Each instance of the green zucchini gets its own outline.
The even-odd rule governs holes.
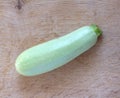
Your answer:
[[[97,25],[91,25],[89,26],[84,26],[79,29],[76,30],[68,34],[58,38],[43,43],[35,46],[26,50],[18,56],[18,57],[15,64],[17,72],[21,74],[21,75],[28,76],[33,76],[48,72],[53,70],[69,62],[81,54],[89,49],[93,46],[94,46],[97,40],[98,36],[100,36],[102,32]]]

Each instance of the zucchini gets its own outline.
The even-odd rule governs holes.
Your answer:
[[[97,25],[92,25],[88,26],[84,26],[79,29],[76,30],[68,34],[58,38],[43,43],[35,46],[26,50],[18,56],[17,60],[16,61],[15,65],[17,72],[21,74],[21,75],[28,76],[33,76],[48,72],[53,70],[69,62],[81,54],[89,49],[93,46],[94,46],[97,40],[98,36],[100,36],[102,32]]]

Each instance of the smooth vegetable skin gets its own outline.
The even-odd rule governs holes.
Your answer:
[[[17,72],[21,74],[21,75],[28,76],[33,76],[48,72],[57,68],[69,62],[78,56],[92,47],[96,42],[99,35],[101,35],[102,31],[98,28],[99,27],[95,25],[91,25],[89,26],[85,26],[66,35],[49,41],[35,46],[26,50],[18,56],[17,61],[16,59],[16,64],[15,64]]]

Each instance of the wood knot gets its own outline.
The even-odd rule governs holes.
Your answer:
[[[17,5],[15,6],[18,10],[22,9],[23,3],[24,5],[24,0],[17,0]]]

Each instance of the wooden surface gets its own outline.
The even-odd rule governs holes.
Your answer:
[[[0,0],[0,98],[120,98],[120,0],[24,0],[24,2],[18,2],[18,5],[16,0]],[[103,31],[103,36],[99,38],[99,40],[95,46],[91,49],[74,60],[62,67],[58,69],[48,73],[41,75],[33,77],[24,77],[18,74],[15,69],[15,61],[18,55],[24,50],[32,46],[57,37],[61,36],[70,32],[82,26],[92,24],[90,23],[95,23],[101,27]]]

